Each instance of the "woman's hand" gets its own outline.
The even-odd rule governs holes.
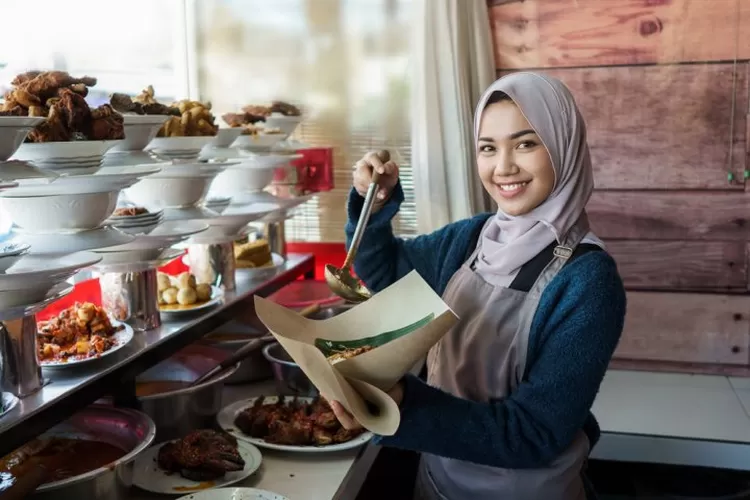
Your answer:
[[[346,410],[338,401],[328,401],[335,415],[343,427],[348,430],[352,430],[361,428],[361,424],[355,419],[353,415]],[[398,382],[387,394],[400,406],[403,399],[403,382]]]
[[[354,165],[353,181],[353,185],[357,192],[363,197],[365,197],[372,179],[372,174],[373,170],[377,171],[380,175],[378,182],[380,188],[377,193],[376,200],[381,202],[388,199],[392,191],[398,182],[399,178],[399,169],[395,162],[392,161],[382,162],[378,156],[377,152],[368,152],[365,156]]]

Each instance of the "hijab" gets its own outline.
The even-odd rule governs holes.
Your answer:
[[[517,72],[498,79],[485,91],[476,108],[474,124],[474,138],[477,145],[482,114],[490,97],[496,92],[505,93],[516,104],[549,152],[555,175],[555,184],[549,197],[535,209],[523,215],[511,216],[500,210],[486,224],[480,237],[476,266],[477,272],[497,286],[509,286],[522,266],[555,241],[559,242],[577,222],[584,232],[589,231],[588,221],[584,210],[593,190],[593,174],[584,120],[569,89],[558,79],[537,73]],[[583,240],[603,247],[601,241],[589,232]]]

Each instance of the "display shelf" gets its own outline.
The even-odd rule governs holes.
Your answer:
[[[132,404],[134,397],[134,377],[150,367],[165,359],[240,314],[246,314],[254,309],[253,296],[267,297],[301,276],[312,277],[315,269],[314,255],[292,255],[274,275],[262,280],[252,280],[246,271],[236,270],[236,291],[226,292],[223,303],[202,313],[177,321],[164,321],[161,327],[139,334],[126,346],[115,353],[90,364],[62,369],[43,369],[43,375],[49,382],[38,392],[21,400],[15,408],[0,419],[0,456],[7,454],[87,405],[106,395],[113,394],[119,403]]]

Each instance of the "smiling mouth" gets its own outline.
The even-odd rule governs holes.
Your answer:
[[[525,181],[523,182],[512,183],[506,184],[498,184],[498,188],[502,191],[507,192],[514,192],[519,190],[528,185],[529,181]]]

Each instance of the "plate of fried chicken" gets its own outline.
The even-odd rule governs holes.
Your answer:
[[[217,422],[223,430],[240,440],[248,442],[260,447],[277,450],[303,452],[331,452],[355,448],[367,443],[372,438],[372,434],[364,429],[348,430],[341,426],[327,402],[323,398],[297,397],[290,396],[282,397],[261,397],[236,402],[226,407],[217,415]]]
[[[259,450],[250,443],[242,442],[224,432],[207,429],[201,429],[189,433],[183,438],[152,446],[136,459],[134,466],[133,484],[146,491],[163,494],[181,494],[234,484],[252,475],[260,466],[262,458]]]

